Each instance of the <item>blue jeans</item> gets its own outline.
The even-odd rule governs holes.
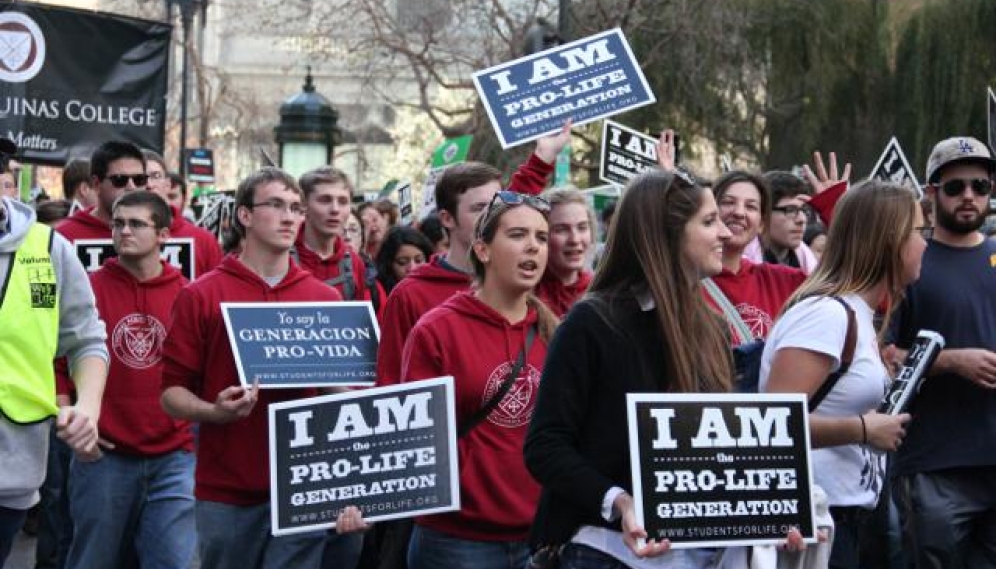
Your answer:
[[[319,569],[327,531],[308,532],[277,537],[271,535],[270,504],[251,506],[236,506],[228,504],[198,500],[196,504],[196,513],[201,569]]]
[[[525,542],[489,542],[468,540],[454,537],[416,524],[409,544],[408,569],[435,569],[451,567],[465,569],[525,569],[530,550]]]
[[[193,557],[196,541],[193,490],[194,456],[190,452],[178,451],[155,457],[134,457],[105,451],[101,459],[91,462],[72,461],[70,469],[70,509],[75,529],[66,566],[71,569],[130,567],[135,565],[134,555],[143,569],[188,569]]]
[[[20,531],[26,518],[27,510],[20,510],[8,508],[0,506],[0,567],[3,567],[5,562],[11,551],[14,539]]]
[[[46,477],[43,485],[40,489],[40,514],[36,550],[36,562],[35,569],[61,569],[65,566],[72,537],[72,523],[69,510],[69,494],[68,489],[69,471],[72,452],[69,446],[56,436],[56,430],[53,423],[50,441]]]

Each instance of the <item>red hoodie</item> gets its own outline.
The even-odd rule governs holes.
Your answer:
[[[110,224],[100,219],[93,215],[96,206],[78,211],[71,216],[65,219],[56,226],[56,230],[72,243],[80,239],[111,239],[111,231]]]
[[[756,264],[745,258],[741,258],[740,271],[735,274],[725,269],[718,275],[712,277],[715,283],[729,300],[757,339],[766,338],[785,303],[806,278],[806,274],[800,269],[786,266],[766,263]],[[707,301],[722,314],[722,309],[714,301],[703,286],[703,293]],[[734,343],[738,336],[733,335]]]
[[[193,447],[189,423],[170,418],[160,407],[160,382],[162,370],[163,346],[170,320],[170,309],[180,290],[187,282],[179,270],[162,261],[163,271],[160,276],[144,281],[138,281],[115,259],[109,259],[101,268],[90,276],[98,311],[108,330],[108,347],[111,359],[108,377],[103,396],[99,428],[101,436],[115,445],[114,451],[132,455],[155,456],[181,449],[192,451]]]
[[[185,387],[205,401],[213,402],[223,389],[240,383],[220,306],[222,302],[296,301],[336,301],[342,299],[337,292],[291,262],[286,277],[273,288],[260,277],[240,262],[236,256],[230,255],[216,268],[181,290],[173,307],[173,322],[166,340],[162,385],[163,389],[175,386]],[[249,417],[227,424],[201,423],[199,434],[195,495],[198,499],[242,506],[262,504],[269,500],[268,407],[270,403],[297,399],[317,395],[316,388],[298,389],[263,389]]]
[[[526,363],[511,389],[490,415],[458,441],[461,511],[417,518],[420,525],[463,539],[487,541],[525,541],[538,503],[540,487],[526,470],[523,455],[523,445],[535,405],[547,344],[537,336],[527,354]],[[404,382],[447,375],[454,376],[457,425],[461,424],[485,403],[506,378],[525,343],[528,328],[537,322],[536,312],[531,308],[523,322],[511,324],[500,314],[468,292],[457,294],[425,315],[414,328],[405,346],[401,373]]]
[[[445,268],[440,263],[441,257],[435,256],[425,265],[419,267],[398,283],[384,302],[378,315],[381,325],[381,338],[378,351],[376,386],[398,384],[401,361],[401,353],[409,332],[423,314],[441,304],[456,292],[465,291],[473,281],[471,276]],[[510,179],[509,188],[517,192],[533,195],[541,194],[555,165],[545,163],[534,153],[517,170]]]
[[[194,238],[195,266],[195,277],[200,277],[216,267],[222,262],[223,253],[216,236],[205,229],[197,226],[185,219],[179,209],[172,207],[172,223],[170,227],[170,237],[179,238]]]
[[[470,287],[472,280],[471,275],[450,269],[442,265],[442,256],[432,256],[429,263],[416,268],[397,284],[388,297],[383,310],[380,341],[377,362],[377,387],[399,383],[401,369],[402,351],[410,331],[425,313],[443,303],[456,293],[465,291]]]
[[[304,239],[304,228],[303,223],[296,240],[294,252],[296,262],[318,279],[325,282],[339,277],[341,273],[339,265],[348,250],[350,254],[354,283],[355,297],[347,300],[367,301],[371,299],[370,292],[366,285],[364,276],[366,268],[362,259],[341,237],[335,236],[332,255],[325,259],[306,245]],[[345,297],[344,284],[340,283],[334,286],[344,299]]]
[[[559,317],[563,317],[571,307],[576,302],[584,295],[592,279],[592,273],[583,270],[574,284],[566,285],[557,277],[550,272],[548,267],[541,280],[536,287],[536,295]]]

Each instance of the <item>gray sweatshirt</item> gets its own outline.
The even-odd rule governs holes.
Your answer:
[[[54,234],[51,255],[56,277],[60,314],[57,356],[67,356],[71,370],[81,357],[96,356],[108,361],[105,326],[98,316],[89,279],[69,242],[59,234]],[[0,414],[0,506],[17,509],[27,509],[38,501],[38,490],[44,480],[51,420],[28,425],[13,424]],[[0,197],[0,205],[4,210],[0,215],[0,283],[6,280],[12,258],[32,225],[36,222],[34,210],[23,203]],[[17,323],[0,322],[0,326],[11,326]]]

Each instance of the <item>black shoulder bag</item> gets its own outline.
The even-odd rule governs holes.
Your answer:
[[[458,437],[461,438],[468,434],[482,421],[488,416],[507,394],[515,382],[523,366],[536,334],[536,326],[529,326],[524,346],[520,351],[514,365],[496,392],[486,401],[484,405],[480,408],[462,424],[458,428]]]
[[[813,412],[830,392],[842,376],[846,374],[852,362],[856,347],[857,333],[856,318],[853,310],[847,303],[837,296],[831,297],[844,307],[847,314],[848,321],[844,347],[839,368],[827,376],[823,383],[808,402],[809,411]]]

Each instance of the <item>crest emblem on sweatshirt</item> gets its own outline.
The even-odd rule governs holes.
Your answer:
[[[531,419],[537,396],[541,374],[537,369],[530,364],[526,364],[505,396],[501,401],[487,417],[489,422],[498,426],[508,428],[517,428],[528,424]],[[488,401],[499,389],[514,365],[514,362],[505,362],[497,367],[490,375],[482,399],[482,405]]]
[[[115,327],[112,337],[112,348],[118,359],[128,366],[135,369],[145,369],[158,363],[162,355],[162,349],[166,336],[166,330],[162,323],[153,316],[139,313],[133,313],[121,319]]]

